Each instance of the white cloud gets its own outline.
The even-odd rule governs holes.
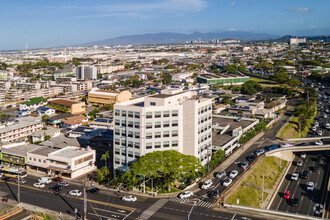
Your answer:
[[[306,13],[310,12],[309,8],[286,8],[285,10],[289,12],[300,13]]]
[[[200,11],[206,8],[207,6],[206,0],[159,0],[152,2],[148,3],[142,2],[144,3],[130,3],[114,4],[102,5],[90,7],[87,9],[93,9],[97,12],[95,14],[79,16],[76,18],[106,17],[121,16],[129,16],[133,17],[146,18],[155,16],[161,13],[175,14],[180,15]],[[83,9],[80,5],[77,9]]]
[[[234,0],[232,3],[231,1],[231,4],[229,5],[234,6],[237,4]]]
[[[233,27],[228,30],[230,31],[237,31],[237,29]]]

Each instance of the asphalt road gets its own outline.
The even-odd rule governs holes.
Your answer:
[[[307,156],[303,160],[303,164],[301,167],[297,166],[297,160],[300,159],[300,154],[297,154],[289,170],[288,174],[280,187],[279,191],[270,208],[277,211],[291,212],[313,216],[319,216],[314,213],[313,207],[317,204],[323,204],[325,196],[326,186],[328,179],[329,160],[325,156],[324,151],[322,152],[307,152]],[[291,175],[295,172],[300,174],[303,170],[307,170],[309,174],[307,179],[302,179],[299,175],[298,181],[291,181]],[[313,192],[306,190],[306,182],[314,182],[315,187]],[[298,198],[300,203],[294,208],[291,204],[291,200],[293,198]],[[288,190],[291,192],[291,199],[285,200],[284,198],[284,192]],[[320,167],[319,171],[315,172],[313,168],[317,163]],[[315,159],[319,157],[321,159],[320,162],[316,162]]]

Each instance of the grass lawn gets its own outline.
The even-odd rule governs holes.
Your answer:
[[[266,87],[282,86],[280,85],[282,84],[279,84],[275,81],[274,81],[267,79],[262,79],[254,77],[250,77],[250,80],[258,82],[261,86]]]
[[[293,117],[291,121],[288,124],[282,131],[280,135],[281,138],[285,139],[296,138],[300,138],[299,129],[298,117]],[[301,138],[307,137],[308,133],[310,129],[314,123],[314,117],[307,121],[307,124],[304,130],[301,131]]]
[[[263,174],[264,176],[264,190],[271,190],[274,186],[277,180],[287,164],[287,161],[283,160],[280,163],[280,159],[276,157],[262,157],[258,163],[259,163],[243,182],[240,185],[233,194],[230,195],[226,200],[227,203],[237,204],[237,199],[239,199],[239,204],[248,206],[257,207],[261,207],[259,206],[262,196]],[[264,192],[264,200],[267,198],[268,194]],[[281,163],[282,167],[279,167]]]

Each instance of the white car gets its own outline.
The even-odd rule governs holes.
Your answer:
[[[229,176],[230,178],[234,178],[238,175],[238,171],[236,170],[232,170],[234,171],[231,171]]]
[[[323,135],[323,133],[320,129],[320,131],[318,131],[318,135],[321,136]]]
[[[308,182],[306,185],[307,192],[308,191],[313,191],[314,189],[314,183],[312,182]]]
[[[323,143],[320,139],[319,141],[316,141],[315,144],[318,145],[323,145]]]
[[[223,182],[223,186],[227,187],[232,183],[232,179],[228,178]]]
[[[61,182],[57,184],[63,187],[68,187],[69,185],[69,183],[67,182]]]
[[[184,192],[180,193],[178,197],[181,199],[186,198],[188,198],[193,195],[193,192],[189,191]]]
[[[317,130],[317,127],[315,126],[313,126],[312,130],[315,131]]]
[[[305,152],[301,152],[300,158],[301,157],[302,158],[306,158],[306,153]]]
[[[68,192],[69,195],[76,196],[81,196],[82,194],[83,193],[79,190],[72,190]]]
[[[121,200],[131,202],[134,202],[138,199],[134,196],[130,195],[129,196],[125,196],[121,198],[123,199]]]
[[[291,176],[291,180],[293,181],[297,181],[299,176],[299,174],[297,173],[293,173]]]
[[[33,186],[37,188],[44,188],[45,186],[45,184],[44,183],[36,182],[38,183],[34,183]]]
[[[303,164],[303,160],[301,159],[300,158],[297,162],[297,166],[300,166],[300,168]]]
[[[217,172],[216,176],[217,178],[221,178],[225,176],[226,176],[226,172],[224,171],[220,171],[218,172]]]
[[[294,146],[290,143],[284,143],[279,146],[282,148],[290,147]]]
[[[322,117],[327,118],[327,115],[326,114]]]
[[[206,181],[202,184],[201,189],[207,189],[211,187],[213,183],[214,182],[210,179]]]
[[[315,127],[318,127],[319,125],[320,124],[316,121],[314,124]]]
[[[330,123],[326,123],[326,129],[330,129]]]
[[[265,154],[265,150],[263,149],[261,149],[255,152],[256,156],[259,156],[263,154],[264,152]]]

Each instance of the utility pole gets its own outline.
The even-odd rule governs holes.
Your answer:
[[[264,197],[264,171],[263,173],[263,180],[262,193],[262,199],[261,203],[263,203]]]
[[[84,193],[84,220],[88,219],[87,218],[87,197],[85,185],[84,183],[84,189],[83,187]]]
[[[145,175],[144,177],[144,184],[143,193],[145,193],[145,188],[146,184],[145,179]]]
[[[20,205],[20,168],[18,168],[18,176],[17,174],[18,182],[18,190],[17,195],[19,207]]]
[[[152,197],[154,195],[153,190],[153,178],[151,176],[152,183],[151,181],[151,185]]]

